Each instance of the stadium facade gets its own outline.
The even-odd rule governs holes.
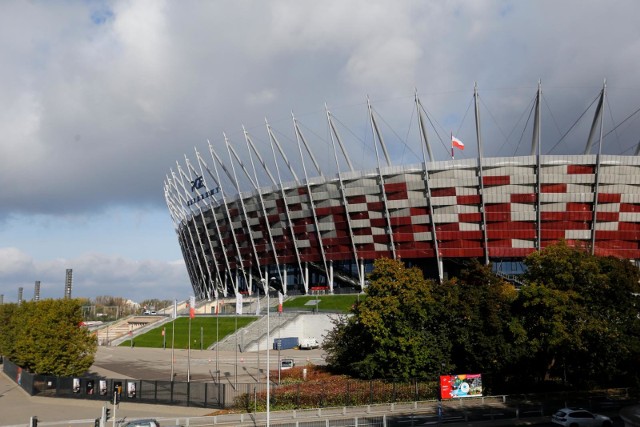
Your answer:
[[[195,151],[195,158],[171,171],[165,182],[165,196],[196,297],[203,299],[254,293],[267,281],[281,281],[288,292],[321,290],[336,292],[345,287],[364,288],[374,260],[381,257],[395,258],[419,267],[440,281],[463,260],[475,258],[496,265],[519,263],[524,257],[562,239],[572,245],[585,247],[596,255],[610,255],[636,261],[640,259],[640,156],[602,155],[602,106],[606,96],[603,88],[583,155],[540,155],[540,93],[538,89],[530,156],[483,158],[477,95],[475,91],[478,159],[434,161],[425,128],[424,110],[416,96],[416,105],[424,162],[413,165],[392,165],[370,104],[370,123],[378,166],[367,170],[354,170],[329,110],[326,116],[338,174],[324,176],[296,119],[292,118],[298,149],[296,165],[305,175],[300,178],[268,123],[267,130],[274,159],[278,151],[280,161],[275,162],[275,177],[266,165],[248,132],[243,132],[250,156],[243,161],[225,137],[225,144],[231,160],[225,164],[210,143],[207,156]],[[279,164],[287,166],[295,181],[282,183]],[[270,186],[258,186],[257,166],[272,181]],[[350,170],[340,172],[339,156]],[[251,190],[241,191],[239,175]],[[221,172],[232,185],[223,186]],[[318,173],[309,177],[311,164]]]

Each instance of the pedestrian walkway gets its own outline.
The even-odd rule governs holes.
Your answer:
[[[103,407],[106,403],[102,401],[66,398],[57,398],[30,396],[3,372],[0,375],[0,426],[26,426],[32,416],[37,416],[40,427],[47,423],[74,420],[84,420],[84,422],[72,424],[78,427],[89,426],[93,427],[95,418],[99,418]],[[118,419],[125,417],[129,419],[156,417],[197,417],[211,414],[214,410],[210,409],[145,404],[122,402],[115,411]],[[121,378],[122,374],[110,373],[115,376]]]

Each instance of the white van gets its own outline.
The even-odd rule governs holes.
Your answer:
[[[305,338],[300,341],[299,348],[302,349],[314,349],[319,348],[319,344],[315,337],[308,337],[310,338]]]

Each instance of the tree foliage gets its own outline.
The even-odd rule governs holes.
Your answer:
[[[366,291],[368,297],[354,306],[350,314],[339,319],[325,341],[328,365],[331,369],[363,378],[401,378],[434,376],[441,372],[482,373],[501,380],[504,388],[508,383],[532,386],[549,382],[577,387],[640,385],[640,270],[628,261],[609,257],[596,257],[581,248],[575,248],[561,242],[530,255],[526,260],[525,284],[518,289],[493,274],[490,267],[471,261],[458,277],[439,283],[425,280],[418,269],[405,267],[400,261],[380,259],[375,262]]]
[[[82,375],[93,363],[97,345],[96,338],[82,324],[82,307],[79,300],[63,299],[55,300],[48,300],[24,302],[19,305],[9,304],[0,306],[0,318],[3,322],[0,326],[0,351],[18,365],[34,373],[64,376]]]
[[[336,369],[352,373],[361,378],[406,378],[418,377],[437,372],[445,358],[442,350],[448,346],[441,332],[430,320],[434,315],[433,311],[432,282],[424,279],[421,271],[416,268],[405,268],[401,262],[387,259],[380,259],[375,262],[375,267],[369,278],[370,283],[366,290],[368,297],[354,306],[352,315],[341,319],[325,341],[324,346],[328,353],[328,363]]]

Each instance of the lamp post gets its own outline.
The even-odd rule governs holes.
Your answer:
[[[270,329],[269,315],[270,307],[269,292],[269,288],[266,282],[266,279],[262,278],[261,280],[265,293],[267,297],[267,347],[267,375],[266,408],[266,426],[269,427],[270,425],[270,389],[269,356]]]
[[[273,276],[270,280],[269,285],[267,285],[266,279],[262,278],[261,281],[265,292],[267,297],[267,383],[266,406],[267,408],[266,425],[268,427],[270,426],[270,356],[270,304],[269,288],[271,287],[278,292],[284,294],[283,288],[281,283]]]

